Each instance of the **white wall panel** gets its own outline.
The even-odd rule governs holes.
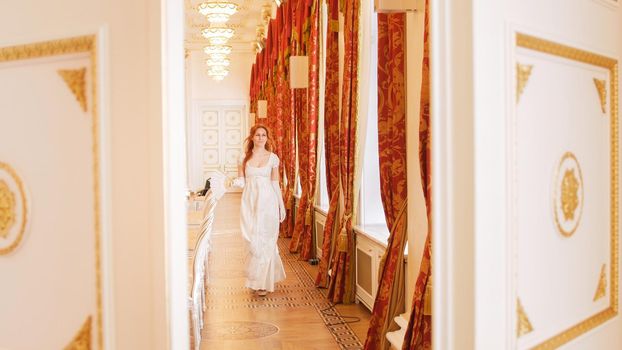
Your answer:
[[[99,203],[99,189],[94,185],[98,175],[99,158],[95,151],[98,146],[93,129],[98,122],[97,116],[93,114],[93,86],[91,56],[95,51],[87,51],[60,56],[21,60],[0,64],[0,115],[12,115],[10,126],[0,128],[0,161],[11,165],[21,178],[29,193],[29,229],[20,245],[9,254],[0,256],[0,273],[3,277],[2,288],[0,330],[1,345],[13,349],[63,348],[67,345],[90,316],[93,344],[98,344],[98,332],[101,328],[101,315],[98,311],[99,273],[101,269],[96,243],[100,238],[101,228],[96,216],[96,207]],[[69,87],[59,74],[59,70],[80,70],[85,68],[83,91],[86,95],[87,111],[83,110]],[[76,41],[59,44],[68,47],[79,45]],[[94,37],[85,40],[95,46]],[[39,336],[26,336],[33,331]],[[62,314],[62,322],[57,321]]]
[[[101,142],[102,263],[104,344],[108,349],[162,349],[168,347],[164,251],[164,238],[162,138],[161,59],[160,43],[162,2],[150,0],[129,1],[121,0],[60,0],[56,1],[25,0],[0,3],[0,47],[85,35],[98,35],[98,83]],[[33,225],[21,247],[13,255],[0,258],[3,271],[20,265],[26,273],[38,268],[37,279],[18,283],[36,283],[40,293],[32,303],[40,303],[49,289],[54,298],[64,294],[66,304],[51,306],[68,311],[56,313],[46,329],[32,333],[33,321],[18,332],[0,335],[0,348],[29,349],[62,348],[64,339],[70,340],[78,329],[76,310],[87,311],[93,301],[91,271],[94,246],[91,230],[94,215],[86,212],[91,191],[83,190],[91,177],[84,173],[92,165],[91,146],[86,146],[91,136],[82,132],[90,121],[87,115],[76,115],[79,110],[72,96],[67,100],[66,92],[46,84],[30,84],[27,88],[32,98],[26,105],[6,98],[1,106],[0,123],[2,132],[12,136],[0,139],[0,161],[8,159],[26,179],[32,198]],[[24,301],[10,313],[0,312],[0,331],[15,330],[29,304]],[[65,250],[52,249],[46,254],[63,255],[61,260],[35,260],[25,263],[23,259],[33,258],[43,242],[53,237],[60,238],[54,244],[63,246]],[[12,95],[25,91],[13,78],[0,80],[0,87]],[[65,275],[46,274],[46,268],[57,270],[69,256],[76,257]],[[16,142],[18,138],[30,147],[4,147],[4,142]],[[29,124],[27,131],[19,119],[45,121],[45,124]],[[74,296],[77,283],[85,289],[79,293],[89,297]],[[82,234],[69,241],[65,235],[75,234],[78,227]],[[27,70],[31,75],[45,66],[39,65]],[[37,338],[50,343],[34,347]],[[69,210],[73,212],[71,220],[65,220]]]
[[[516,294],[521,306],[522,315],[519,319],[518,348],[531,348],[535,346],[558,346],[613,317],[616,313],[618,280],[610,278],[618,273],[618,258],[611,243],[617,242],[618,221],[611,214],[617,212],[618,201],[614,189],[618,182],[616,164],[612,155],[617,154],[617,110],[611,108],[612,95],[617,101],[617,84],[611,84],[616,62],[599,56],[520,34],[514,58],[517,74],[515,117],[510,123],[512,152],[511,172],[512,196],[512,231],[516,236]],[[602,100],[594,79],[604,81]],[[599,283],[603,283],[604,290],[597,295]]]

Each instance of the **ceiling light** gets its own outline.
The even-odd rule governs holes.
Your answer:
[[[230,64],[230,60],[226,58],[223,57],[222,59],[216,59],[212,57],[212,58],[206,60],[206,64],[211,67],[214,66],[219,66],[228,67]]]
[[[211,27],[203,29],[201,33],[203,37],[209,41],[210,45],[217,46],[226,44],[229,39],[234,35],[235,31],[232,29],[225,26],[214,26],[216,27]]]
[[[220,61],[227,59],[227,55],[221,54],[210,54],[209,53],[208,58],[213,60]]]
[[[220,55],[226,55],[230,54],[232,50],[232,46],[225,46],[219,45],[221,46],[208,46],[204,47],[204,52],[209,55],[219,54]]]
[[[216,1],[212,1],[201,3],[198,7],[199,13],[207,17],[207,20],[211,23],[225,23],[229,20],[232,15],[236,13],[238,8],[237,4],[227,1],[222,1],[218,0]]]
[[[211,77],[221,77],[221,79],[228,75],[229,71],[223,67],[221,66],[213,66],[208,69],[208,75]],[[218,67],[220,67],[219,69],[215,69]]]

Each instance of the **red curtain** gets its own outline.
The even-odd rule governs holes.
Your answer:
[[[294,1],[287,1],[280,6],[283,8],[283,25],[281,33],[281,48],[280,52],[283,56],[283,88],[282,92],[283,96],[283,132],[284,136],[283,145],[283,155],[282,159],[287,185],[284,192],[284,201],[287,212],[286,220],[281,224],[280,237],[291,237],[294,229],[294,197],[296,178],[296,122],[294,110],[294,95],[289,87],[289,58],[292,51],[292,31],[293,7]]]
[[[381,194],[387,225],[390,232],[387,249],[381,261],[379,286],[370,320],[370,324],[364,349],[389,349],[390,345],[385,336],[387,332],[399,328],[392,320],[404,311],[405,294],[404,289],[404,264],[403,259],[405,246],[407,239],[407,195],[406,130],[405,87],[405,34],[405,14],[378,14],[378,140]]]
[[[319,263],[319,269],[316,281],[317,287],[327,287],[328,277],[328,269],[331,257],[334,251],[336,239],[334,237],[339,201],[339,81],[339,67],[338,34],[339,25],[338,20],[338,0],[328,0],[328,29],[326,39],[326,67],[325,90],[324,121],[324,140],[326,163],[326,172],[327,188],[329,196],[329,208],[324,228],[323,237],[322,256]]]
[[[306,52],[309,57],[309,85],[306,98],[308,102],[305,109],[308,114],[298,121],[299,129],[298,139],[300,174],[302,192],[296,219],[293,237],[290,246],[290,251],[295,252],[300,251],[300,260],[306,260],[314,256],[312,229],[312,224],[314,209],[317,172],[317,126],[319,113],[319,22],[320,4],[319,0],[307,0],[304,7],[311,10],[304,23],[303,29],[308,32],[303,35],[306,48]]]
[[[308,150],[307,143],[308,137],[307,128],[308,110],[307,102],[308,98],[306,89],[293,89],[292,92],[294,96],[294,112],[297,130],[297,159],[299,178],[302,190],[297,211],[295,213],[295,222],[289,249],[290,253],[297,253],[300,249],[306,213],[305,209],[308,198],[308,192],[306,186],[308,179],[308,167],[306,161]],[[293,43],[295,55],[306,55],[308,50],[307,45],[308,33],[304,33],[307,26],[307,0],[295,0]]]
[[[409,350],[431,349],[432,325],[431,315],[429,311],[431,301],[431,235],[430,224],[432,219],[430,215],[431,201],[431,161],[430,138],[430,86],[429,63],[429,0],[426,0],[424,40],[424,53],[422,69],[421,104],[419,145],[422,182],[426,201],[428,220],[428,232],[419,274],[416,282],[411,313],[402,349]]]
[[[328,286],[328,297],[334,302],[350,303],[354,301],[355,292],[354,287],[354,241],[352,227],[352,221],[354,193],[355,154],[356,146],[358,83],[358,44],[360,0],[345,0],[344,17],[344,69],[339,129],[340,177],[344,212],[340,222],[336,245],[336,252],[331,262],[333,274]]]

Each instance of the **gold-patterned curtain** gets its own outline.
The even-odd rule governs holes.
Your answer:
[[[305,31],[304,38],[306,53],[309,57],[309,86],[307,90],[307,103],[306,108],[307,116],[298,122],[299,128],[298,140],[299,152],[300,175],[302,192],[296,219],[294,234],[290,243],[290,252],[300,252],[299,259],[306,260],[314,256],[312,229],[312,224],[315,199],[317,171],[317,128],[319,113],[319,22],[320,0],[306,0],[304,7],[311,10],[304,23],[303,30]]]
[[[354,205],[355,152],[356,148],[358,107],[358,45],[360,0],[344,0],[344,64],[341,107],[339,129],[339,146],[341,193],[343,205],[343,215],[340,221],[340,227],[336,242],[336,250],[331,260],[333,275],[328,284],[328,296],[331,301],[336,302],[350,303],[354,301],[355,292],[354,287],[354,242],[352,226],[352,220]]]
[[[365,349],[389,350],[390,345],[386,338],[386,333],[400,328],[393,321],[395,317],[404,312],[405,295],[404,290],[405,273],[403,260],[405,245],[407,241],[407,182],[405,80],[405,14],[378,14],[378,137],[379,161],[381,195],[387,224],[390,234],[387,248],[381,262],[379,285],[371,317],[365,345]]]
[[[287,1],[280,6],[283,7],[283,27],[281,31],[281,50],[283,57],[283,73],[282,88],[281,92],[283,100],[283,155],[282,159],[287,185],[284,192],[284,201],[287,212],[286,220],[281,224],[280,231],[281,237],[291,237],[293,233],[295,216],[294,213],[294,197],[296,177],[296,126],[294,108],[295,101],[294,96],[289,87],[289,58],[292,51],[292,30],[293,8],[294,1]]]
[[[316,286],[326,288],[328,280],[328,269],[331,255],[334,251],[334,235],[339,203],[339,67],[338,32],[339,28],[338,17],[338,0],[328,0],[328,28],[326,38],[326,65],[324,119],[324,142],[326,162],[326,180],[329,197],[329,206],[323,234],[322,256],[320,260],[318,274],[316,278]]]
[[[292,89],[295,96],[296,113],[295,114],[297,130],[298,164],[298,169],[299,179],[301,186],[301,192],[295,217],[295,223],[291,241],[289,247],[290,253],[298,253],[302,244],[302,236],[304,233],[306,211],[309,193],[308,190],[308,166],[307,162],[308,152],[308,141],[309,137],[308,128],[309,124],[307,121],[309,117],[308,112],[308,98],[307,89],[299,89]],[[303,56],[308,54],[308,29],[307,0],[296,0],[295,23],[295,47],[297,55]]]
[[[411,313],[403,344],[403,350],[426,350],[432,348],[431,340],[432,336],[431,301],[431,224],[431,168],[430,129],[430,82],[429,59],[429,0],[426,0],[424,32],[424,54],[422,68],[420,131],[419,139],[421,172],[428,217],[428,231],[419,273],[415,286]]]

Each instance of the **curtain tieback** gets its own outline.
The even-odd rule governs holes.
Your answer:
[[[431,299],[432,291],[432,276],[430,275],[427,281],[427,282],[424,294],[424,300],[423,315],[432,315],[432,303]]]
[[[308,205],[307,210],[305,216],[305,226],[309,226],[312,224],[312,220],[313,206],[314,201],[310,198],[308,201]]]
[[[347,252],[348,250],[348,243],[347,228],[347,224],[348,222],[351,218],[352,214],[350,212],[349,214],[345,215],[343,221],[341,229],[338,238],[338,251],[341,252]]]

